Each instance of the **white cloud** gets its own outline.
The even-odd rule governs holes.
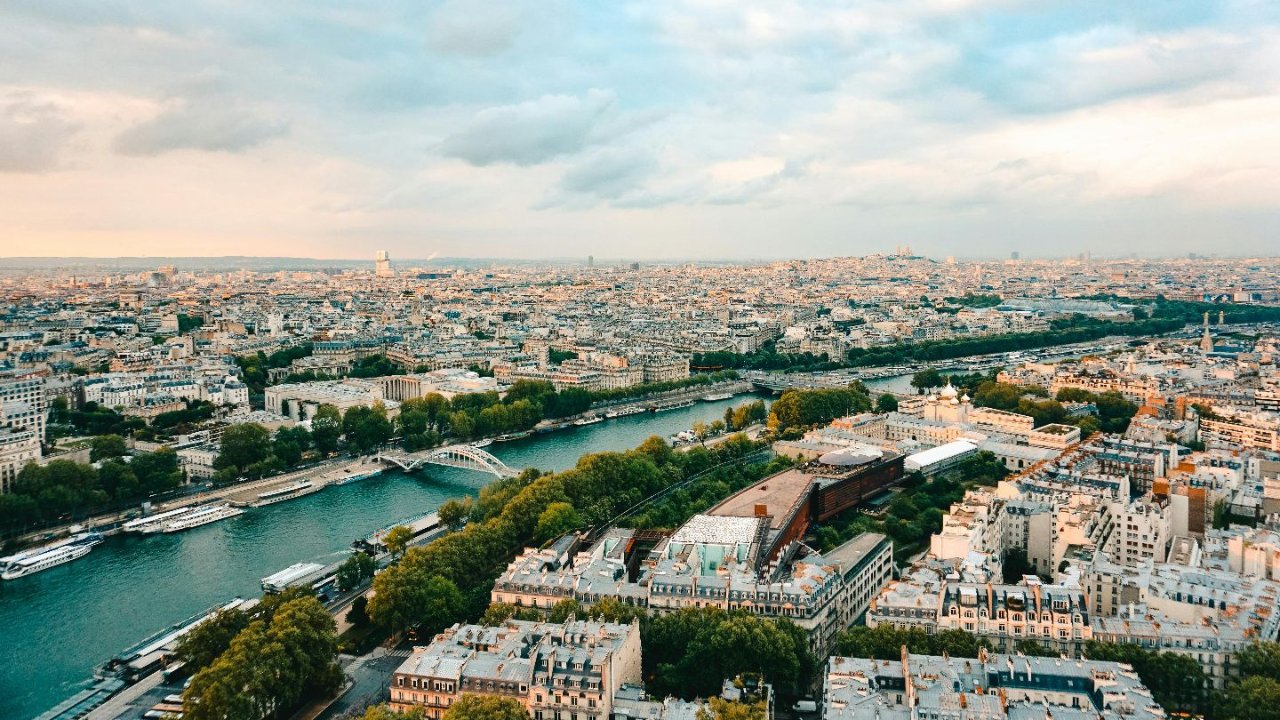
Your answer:
[[[180,101],[173,103],[154,117],[130,128],[118,136],[114,144],[115,150],[123,155],[138,156],[153,156],[172,151],[187,149],[214,152],[240,152],[285,133],[287,128],[282,122],[265,119],[253,112],[215,100],[207,102]]]
[[[483,57],[497,54],[510,48],[525,24],[526,17],[525,8],[518,4],[498,1],[480,3],[457,0],[447,0],[434,10],[428,21],[428,43],[432,49],[446,53]]]
[[[593,144],[612,139],[619,129],[614,96],[610,92],[591,90],[583,96],[545,95],[537,99],[512,105],[488,108],[477,113],[468,126],[448,136],[441,146],[442,154],[482,166],[503,163],[522,165],[535,165],[561,156],[574,154]]]
[[[1125,227],[1157,221],[1197,229],[1196,217],[1237,218],[1242,245],[1269,241],[1259,218],[1275,207],[1280,149],[1273,128],[1280,77],[1280,28],[1264,4],[1222,3],[1159,9],[1095,0],[1051,4],[1018,0],[781,0],[763,4],[702,0],[626,5],[516,0],[479,4],[448,0],[428,10],[410,0],[340,8],[295,1],[239,6],[195,0],[142,17],[126,6],[98,5],[91,14],[56,2],[0,11],[0,42],[8,51],[0,70],[0,215],[18,219],[33,238],[59,238],[70,249],[107,217],[120,238],[147,237],[161,244],[188,231],[224,242],[227,252],[257,252],[263,227],[280,241],[349,255],[376,240],[401,257],[425,237],[445,254],[547,254],[536,242],[601,234],[633,241],[650,256],[713,248],[750,255],[778,245],[770,233],[786,233],[788,252],[855,251],[931,237],[960,238],[977,251],[1002,249],[1011,228],[1050,222],[1061,236],[1122,237]],[[978,216],[1021,220],[982,225],[969,222]],[[733,231],[731,242],[706,236]]]
[[[65,148],[77,131],[77,125],[69,116],[67,109],[54,100],[40,97],[29,91],[11,91],[0,96],[0,172],[39,173],[56,169],[61,165]]]
[[[584,162],[569,169],[560,180],[558,187],[563,193],[588,196],[601,199],[614,200],[636,193],[642,189],[645,181],[658,172],[658,161],[647,152],[631,150],[624,151],[612,150],[598,154]]]

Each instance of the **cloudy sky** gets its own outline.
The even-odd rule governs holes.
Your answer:
[[[969,256],[1214,252],[1275,254],[1280,245],[1280,4],[1273,1],[961,0],[573,2],[557,0],[339,3],[316,0],[133,2],[126,0],[0,0],[0,255],[283,255],[351,259],[385,248],[395,257],[466,257],[747,258],[864,254],[906,243],[927,254]]]

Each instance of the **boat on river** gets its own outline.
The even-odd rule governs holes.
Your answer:
[[[305,481],[301,481],[286,487],[257,494],[257,500],[250,503],[250,507],[260,507],[297,498],[323,489],[326,485]]]
[[[166,522],[160,530],[164,533],[172,533],[190,529],[233,517],[243,514],[243,510],[224,503],[220,504],[204,506],[189,513]]]
[[[122,532],[148,534],[157,533],[162,531],[166,523],[173,521],[190,514],[198,509],[196,506],[188,506],[156,514],[146,516],[128,521],[121,526]]]
[[[664,405],[657,405],[652,408],[653,412],[662,412],[671,410],[688,408],[694,406],[694,401],[690,400]]]
[[[85,556],[106,538],[101,534],[91,532],[78,534],[58,542],[9,556],[0,558],[0,579],[13,580],[40,572]]]

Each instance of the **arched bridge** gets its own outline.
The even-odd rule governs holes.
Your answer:
[[[384,453],[374,458],[378,461],[393,465],[406,472],[411,472],[427,464],[431,464],[491,473],[501,478],[517,476],[519,472],[507,466],[496,457],[482,449],[469,445],[462,444],[442,447],[415,453]]]

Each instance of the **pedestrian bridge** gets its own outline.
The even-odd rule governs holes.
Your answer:
[[[376,461],[395,466],[406,472],[411,472],[429,464],[491,473],[500,478],[515,477],[519,472],[507,466],[496,457],[482,449],[469,445],[462,444],[448,446],[412,453],[383,453],[375,457]]]

